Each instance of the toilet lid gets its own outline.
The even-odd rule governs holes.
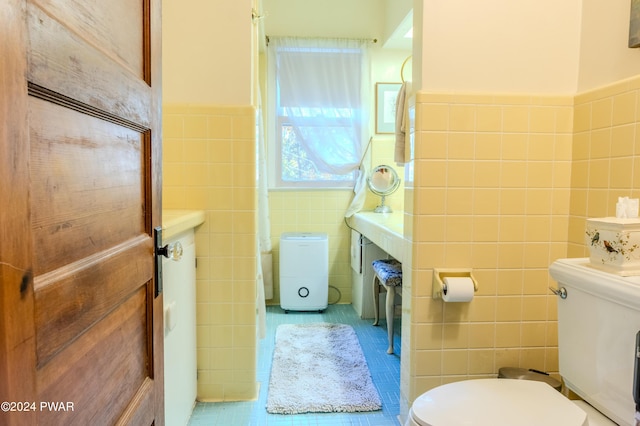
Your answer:
[[[507,379],[481,379],[456,382],[440,386],[425,393],[416,399],[411,410],[412,419],[420,426],[538,426],[588,426],[587,414],[545,382]]]

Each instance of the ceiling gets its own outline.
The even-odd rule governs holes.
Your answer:
[[[377,40],[381,47],[387,49],[412,50],[412,39],[403,37],[412,27],[412,0],[324,0],[320,1],[282,0],[262,0],[260,14],[260,28],[264,35],[269,37],[280,36],[352,38]]]
[[[387,38],[383,47],[392,49],[411,50],[412,48],[412,37],[406,37],[407,33],[413,29],[413,13],[411,10],[400,23],[396,28],[394,32]]]

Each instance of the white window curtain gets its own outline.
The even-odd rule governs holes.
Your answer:
[[[275,129],[273,136],[276,141],[280,140],[282,132],[279,128],[284,122],[294,130],[296,140],[303,148],[306,155],[320,172],[336,175],[348,175],[358,170],[369,130],[369,64],[367,40],[283,38],[271,37],[269,43],[270,82],[276,82],[270,103],[274,110],[270,115]],[[271,152],[282,152],[278,149]]]

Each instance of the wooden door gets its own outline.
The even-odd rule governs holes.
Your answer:
[[[164,425],[162,343],[162,297],[155,292],[153,228],[159,225],[161,205],[160,0],[2,0],[0,12],[0,424],[5,425]]]

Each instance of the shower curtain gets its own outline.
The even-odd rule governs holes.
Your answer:
[[[273,298],[273,267],[271,238],[270,227],[269,205],[267,179],[266,168],[266,155],[261,97],[258,90],[258,105],[256,109],[257,175],[258,199],[258,242],[257,246],[259,251],[257,258],[258,264],[258,298],[257,302],[258,306],[258,334],[262,339],[265,335],[266,329],[266,300]]]

